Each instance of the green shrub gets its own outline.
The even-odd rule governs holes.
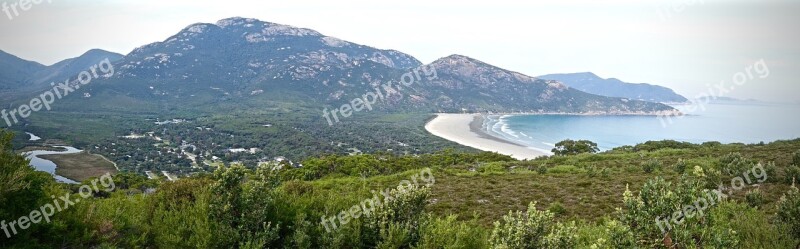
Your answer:
[[[554,202],[549,205],[547,210],[557,216],[558,216],[562,215],[566,213],[566,210],[563,205],[559,202]]]
[[[645,173],[651,173],[660,169],[661,167],[661,162],[657,159],[651,159],[647,161],[642,163],[642,168]]]
[[[589,248],[604,249],[629,248],[637,248],[636,241],[632,232],[629,227],[616,220],[605,220],[601,226],[602,230],[598,233],[599,235],[597,239],[589,246]]]
[[[685,172],[687,165],[687,164],[683,159],[679,159],[678,161],[673,167],[676,173],[681,174],[682,174]]]
[[[792,184],[794,182],[800,181],[800,168],[796,165],[792,165],[788,167],[785,170],[784,182],[788,184]]]
[[[540,211],[536,209],[536,202],[531,202],[528,207],[528,210],[524,213],[520,211],[511,212],[507,215],[503,216],[502,221],[496,221],[489,242],[492,248],[507,248],[512,249],[521,248],[573,248],[577,239],[575,234],[576,228],[574,223],[565,224],[553,222],[553,213],[546,211]]]
[[[774,222],[770,214],[761,210],[751,207],[745,204],[733,202],[723,202],[711,212],[714,217],[723,217],[720,219],[716,219],[715,224],[716,230],[726,233],[729,229],[737,232],[733,236],[738,238],[740,244],[738,248],[795,248],[795,243],[785,226],[779,222]],[[718,248],[735,248],[737,247],[715,247]]]
[[[592,178],[598,175],[599,173],[599,171],[595,165],[591,165],[587,167],[586,168],[586,169],[588,177]]]
[[[537,173],[541,175],[542,175],[546,174],[548,170],[546,166],[546,165],[543,164],[536,168]]]
[[[608,178],[610,174],[610,170],[611,169],[603,167],[605,168],[602,168],[601,173],[600,173],[603,178]]]
[[[719,169],[721,173],[725,176],[738,176],[742,174],[742,173],[751,169],[755,163],[745,157],[739,153],[731,153],[724,156],[719,159]]]
[[[800,165],[800,150],[799,150],[795,152],[794,151],[792,162],[795,165]]]
[[[413,248],[420,249],[453,249],[462,248],[473,249],[487,248],[488,233],[482,226],[478,225],[476,220],[465,222],[461,222],[457,220],[457,216],[453,215],[442,218],[436,218],[432,216],[427,216],[420,229],[420,242]]]
[[[427,204],[427,198],[430,194],[429,188],[425,187],[419,187],[412,185],[412,187],[392,189],[390,192],[391,199],[382,199],[384,202],[378,205],[370,215],[366,215],[362,218],[361,233],[361,244],[370,247],[394,247],[391,245],[408,245],[418,243],[420,236],[420,228],[424,211]]]
[[[745,199],[748,205],[752,207],[757,207],[761,206],[764,202],[764,196],[762,192],[757,188],[747,192],[745,195]]]
[[[477,169],[478,172],[485,173],[502,173],[506,172],[506,168],[502,162],[491,162],[493,163],[488,163],[484,164]]]
[[[766,182],[771,183],[780,182],[780,179],[777,174],[777,168],[774,162],[769,162],[763,166],[767,177]]]
[[[732,230],[723,226],[718,226],[713,222],[720,217],[709,215],[714,206],[710,206],[703,214],[697,213],[691,217],[682,217],[682,224],[669,221],[675,212],[687,205],[691,205],[700,198],[716,195],[708,190],[702,190],[702,183],[689,177],[681,177],[681,181],[674,185],[659,177],[645,183],[637,196],[627,189],[623,194],[623,208],[619,209],[619,220],[633,231],[635,237],[641,247],[650,248],[659,248],[670,245],[693,244],[701,248],[727,248],[734,247],[739,241]]]
[[[281,188],[285,193],[296,196],[300,196],[305,194],[309,194],[313,193],[313,185],[310,183],[303,181],[293,180],[285,182],[281,187]]]
[[[235,165],[228,168],[219,168],[214,174],[215,181],[210,187],[213,194],[208,208],[208,212],[211,219],[218,224],[214,247],[224,247],[245,246],[265,247],[278,240],[279,223],[275,213],[275,202],[273,190],[277,184],[274,173],[269,167],[260,167],[254,172],[247,169],[240,165]]]
[[[788,192],[782,197],[778,205],[777,219],[788,226],[790,232],[795,239],[800,239],[800,192],[796,186],[792,186]]]

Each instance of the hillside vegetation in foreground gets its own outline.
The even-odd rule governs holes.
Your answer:
[[[102,188],[49,218],[9,236],[0,232],[0,247],[7,248],[479,248],[796,248],[800,239],[800,194],[791,181],[800,175],[800,139],[753,145],[706,143],[700,145],[670,141],[650,142],[601,153],[547,157],[529,161],[519,161],[493,153],[462,153],[447,150],[420,156],[399,156],[388,154],[316,157],[304,161],[301,169],[279,164],[266,164],[253,169],[235,165],[218,169],[212,174],[201,174],[171,182],[125,172],[113,176],[113,188]],[[6,222],[15,221],[65,195],[78,196],[93,179],[78,185],[57,184],[49,174],[34,171],[23,157],[11,151],[11,135],[3,132],[0,150],[0,218]],[[686,207],[695,205],[701,198],[709,203],[690,212]],[[674,213],[682,210],[686,215],[677,220]]]

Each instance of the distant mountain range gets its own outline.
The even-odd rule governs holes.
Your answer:
[[[33,76],[34,84],[50,83],[52,81],[62,81],[74,76],[78,73],[87,69],[92,66],[97,64],[104,59],[108,59],[112,62],[116,62],[124,57],[124,55],[99,49],[92,49],[77,57],[64,60],[47,67],[42,70],[36,72]]]
[[[262,108],[265,103],[284,103],[298,108],[321,109],[326,106],[335,108],[367,93],[382,89],[387,90],[384,100],[377,108],[384,111],[399,111],[406,110],[436,112],[543,112],[617,114],[648,114],[675,109],[666,105],[621,97],[608,97],[582,92],[556,81],[543,80],[507,70],[461,55],[450,55],[425,66],[412,56],[393,50],[385,50],[357,44],[321,34],[313,30],[243,18],[227,18],[214,24],[200,23],[191,25],[165,40],[140,47],[120,58],[115,54],[97,50],[90,51],[82,56],[46,67],[5,54],[0,63],[14,64],[7,69],[11,74],[0,82],[3,87],[12,88],[22,85],[36,85],[55,77],[60,78],[83,70],[97,60],[108,56],[115,62],[115,75],[109,79],[99,80],[79,89],[92,97],[76,97],[63,99],[58,108],[86,111],[135,111],[160,113],[166,110],[172,111],[205,109],[229,111],[233,108]],[[418,77],[414,85],[398,86],[402,77],[409,72],[419,73],[419,67],[436,70],[435,77]],[[388,90],[384,87],[389,80],[396,84]]]
[[[539,78],[559,81],[571,87],[585,92],[604,96],[625,98],[629,99],[663,103],[680,103],[688,101],[686,98],[676,93],[671,89],[665,87],[643,83],[627,83],[615,78],[603,79],[590,72],[583,73],[553,74],[539,76]]]
[[[45,68],[46,67],[36,62],[25,60],[0,50],[0,92],[4,91],[17,89],[24,86],[30,82],[29,79],[35,73]]]
[[[25,60],[0,50],[0,99],[6,100],[11,95],[19,94],[23,92],[38,90],[49,87],[51,82],[63,82],[94,65],[107,58],[112,62],[117,61],[123,57],[123,55],[98,49],[93,49],[80,56],[73,58],[63,60],[50,66],[46,66],[36,62]]]

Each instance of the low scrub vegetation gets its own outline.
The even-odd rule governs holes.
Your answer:
[[[596,154],[586,153],[519,161],[492,153],[467,154],[448,151],[420,156],[402,156],[375,154],[352,156],[323,156],[306,161],[303,168],[246,167],[239,165],[221,167],[211,174],[199,174],[172,182],[151,180],[134,173],[119,173],[113,177],[117,189],[99,192],[68,209],[58,212],[47,222],[39,222],[10,236],[0,235],[1,248],[399,248],[796,248],[800,239],[800,191],[787,180],[794,175],[800,140],[774,142],[763,146],[654,142]],[[57,184],[49,174],[34,171],[21,156],[10,149],[10,135],[2,134],[0,144],[0,216],[6,223],[27,215],[56,196],[80,193],[80,185]],[[699,199],[717,198],[719,185],[731,186],[731,182],[759,165],[767,172],[763,182],[752,174],[748,184],[740,189],[725,189],[722,197],[699,208]],[[414,183],[420,171],[428,168],[435,179],[430,185]],[[373,209],[355,209],[368,199],[391,195]],[[326,218],[336,220],[337,229],[327,229],[321,222]]]

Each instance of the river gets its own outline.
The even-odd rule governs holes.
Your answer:
[[[73,184],[77,184],[78,182],[59,175],[55,174],[55,172],[57,165],[52,161],[40,158],[37,156],[43,155],[66,154],[70,154],[79,153],[83,151],[73,147],[67,146],[54,146],[66,149],[66,151],[60,151],[36,150],[23,153],[30,161],[30,165],[36,169],[36,170],[46,172],[52,174],[56,180],[60,182]],[[37,138],[36,140],[40,139],[40,138],[30,133],[27,133],[32,136],[31,140],[35,140],[32,138]]]

